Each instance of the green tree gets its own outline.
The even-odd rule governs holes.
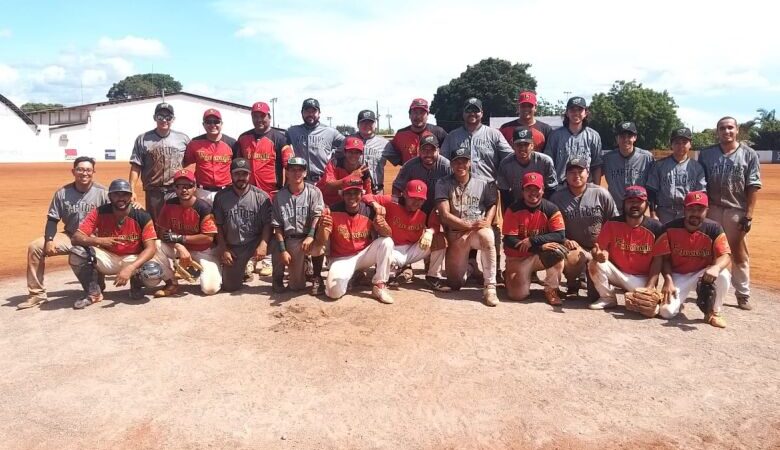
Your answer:
[[[650,150],[667,148],[670,134],[673,129],[682,125],[676,111],[677,106],[674,100],[667,91],[659,92],[645,87],[635,81],[616,81],[609,92],[594,95],[590,108],[589,125],[601,134],[603,145],[608,148],[615,144],[615,128],[618,123],[624,121],[631,121],[635,123],[639,132],[636,146]]]
[[[565,111],[565,105],[563,101],[559,100],[554,104],[542,98],[539,98],[537,106],[536,115],[539,116],[562,116]]]
[[[21,110],[26,113],[31,113],[45,110],[62,108],[64,105],[57,103],[41,103],[29,102],[20,106]]]
[[[509,61],[495,58],[489,58],[481,61],[475,65],[467,67],[465,71],[445,85],[438,87],[431,104],[431,113],[435,114],[437,124],[449,132],[463,124],[462,112],[464,101],[471,97],[479,98],[483,104],[484,113],[483,122],[488,123],[490,117],[511,116],[516,115],[516,102],[517,96],[521,90],[535,90],[537,83],[534,77],[527,73],[530,64],[514,64]]]
[[[757,110],[758,116],[753,120],[757,125],[753,130],[754,133],[752,137],[754,148],[762,150],[775,150],[780,149],[780,120],[776,120],[776,114],[775,110],[767,110],[762,108]]]
[[[345,125],[338,125],[335,127],[337,131],[345,135],[351,135],[355,133],[357,129],[353,126],[344,124]]]
[[[692,148],[696,150],[700,150],[709,146],[714,145],[717,143],[716,133],[714,129],[704,129],[703,131],[697,132],[692,133]]]
[[[182,85],[171,76],[166,74],[150,73],[129,76],[119,82],[112,85],[107,94],[108,100],[122,100],[126,99],[159,95],[164,88],[165,93],[172,93],[182,91]]]

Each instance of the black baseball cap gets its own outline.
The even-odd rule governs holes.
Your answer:
[[[524,142],[529,143],[533,143],[533,135],[531,130],[527,127],[523,126],[518,126],[513,132],[513,143]]]
[[[583,108],[587,108],[587,103],[586,101],[583,97],[577,96],[573,97],[571,97],[567,102],[566,108],[568,109],[569,108],[574,106]]]
[[[455,159],[463,158],[471,160],[471,153],[469,149],[464,147],[458,147],[453,153],[450,159],[452,161],[457,160]]]
[[[427,145],[431,145],[437,148],[439,148],[439,142],[436,136],[432,134],[425,134],[421,139],[419,145],[420,150],[423,146]]]
[[[171,113],[169,114],[174,114],[174,110],[173,106],[166,102],[162,102],[162,103],[157,104],[154,111],[155,114],[159,113],[162,110],[166,110]]]
[[[690,129],[686,127],[681,127],[673,130],[670,137],[670,141],[672,141],[676,138],[684,138],[690,140],[692,140],[692,133]]]
[[[477,98],[474,97],[467,99],[465,103],[464,102],[463,110],[465,111],[468,109],[472,108],[476,108],[480,111],[483,111],[483,107],[482,102]]]
[[[370,120],[374,122],[378,121],[377,120],[375,112],[371,110],[361,110],[358,115],[357,122],[359,123],[366,120]]]
[[[589,163],[585,158],[575,157],[567,162],[566,167],[567,170],[571,168],[572,167],[579,167],[581,168],[588,169],[590,164]]]
[[[300,109],[304,110],[308,108],[315,108],[320,111],[320,105],[317,99],[311,98],[307,98],[307,99],[303,101],[302,108]]]
[[[624,121],[619,123],[616,128],[616,134],[630,133],[638,136],[637,126],[632,122],[628,121]]]
[[[249,164],[247,160],[243,158],[236,158],[232,160],[231,167],[231,173],[244,171],[245,172],[250,172],[250,168]]]

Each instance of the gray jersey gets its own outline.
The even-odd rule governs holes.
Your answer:
[[[330,160],[334,153],[343,143],[345,138],[344,135],[335,129],[319,123],[312,128],[303,124],[290,127],[286,133],[287,143],[292,146],[296,156],[306,159],[308,165],[307,174],[307,180],[315,183],[324,175],[325,167]]]
[[[562,127],[553,131],[549,136],[545,145],[545,153],[549,155],[553,160],[556,170],[558,178],[558,182],[562,184],[565,180],[567,162],[576,157],[584,158],[589,162],[591,169],[602,166],[601,144],[602,145],[599,133],[590,127],[586,127],[579,133],[575,135],[566,127]]]
[[[304,183],[304,188],[302,192],[297,195],[293,194],[287,186],[277,192],[273,200],[273,216],[271,224],[275,228],[281,229],[285,237],[298,236],[308,233],[315,218],[322,216],[324,205],[323,196],[320,190],[316,187],[308,183]]]
[[[173,174],[182,167],[182,162],[185,151],[190,139],[186,134],[171,130],[167,136],[163,137],[157,134],[156,129],[137,136],[130,159],[130,163],[141,167],[141,179],[144,189],[171,185]]]
[[[437,204],[441,201],[449,200],[450,213],[461,219],[468,221],[476,221],[485,216],[487,211],[496,204],[497,198],[497,190],[494,182],[481,179],[472,176],[465,185],[460,185],[453,175],[449,175],[437,181],[435,189],[435,200]]]
[[[469,149],[471,156],[471,176],[490,181],[495,181],[500,162],[507,156],[514,152],[500,131],[489,127],[483,124],[471,134],[465,127],[461,127],[448,134],[441,147],[441,155],[449,159],[458,148],[464,148]]]
[[[272,221],[272,206],[268,194],[253,185],[249,185],[247,190],[243,195],[239,196],[232,187],[219,191],[214,199],[213,212],[216,224],[223,228],[225,237],[229,246],[241,246],[257,242],[261,236],[263,227]]]
[[[525,166],[520,163],[514,154],[506,157],[501,163],[499,167],[497,181],[498,188],[502,190],[512,190],[517,199],[522,191],[522,179],[525,174],[531,172],[536,172],[542,175],[545,181],[545,190],[554,190],[558,184],[553,161],[548,155],[534,151],[530,155],[530,162]]]
[[[401,162],[401,158],[394,149],[390,141],[383,137],[376,135],[368,139],[363,139],[358,132],[357,134],[352,135],[364,141],[364,151],[363,160],[368,166],[374,191],[377,192],[384,189],[384,180],[385,164],[388,160],[392,164],[398,166]],[[338,150],[338,155],[343,155],[343,142]]]
[[[761,189],[760,165],[759,158],[755,150],[741,143],[736,150],[727,155],[723,154],[718,144],[701,150],[698,160],[704,169],[710,203],[719,206],[728,208],[747,209],[747,188],[752,186]]]
[[[62,187],[54,194],[47,214],[48,218],[59,221],[62,220],[64,224],[64,229],[67,234],[71,235],[77,231],[80,223],[90,211],[109,202],[106,188],[98,183],[93,183],[89,190],[84,193],[77,190],[73,182]]]
[[[618,148],[608,153],[603,156],[602,172],[605,177],[608,184],[608,190],[615,202],[619,212],[622,212],[623,206],[624,192],[626,187],[636,185],[645,186],[647,182],[650,171],[654,162],[654,157],[649,151],[636,147],[631,155],[627,157],[623,156]]]
[[[584,192],[581,196],[575,197],[568,188],[561,189],[552,195],[550,200],[560,209],[564,219],[566,230],[566,238],[575,241],[587,249],[591,249],[597,241],[598,236],[604,223],[618,214],[614,201],[607,190],[592,183],[588,183]]]
[[[671,154],[654,163],[647,181],[646,188],[655,191],[655,204],[659,207],[673,211],[675,216],[681,216],[683,209],[684,198],[689,192],[705,190],[707,185],[703,168],[698,161],[688,158],[681,162],[677,162]]]
[[[431,201],[435,198],[436,181],[452,173],[449,160],[440,155],[434,165],[429,169],[425,167],[419,157],[415,157],[406,162],[400,170],[393,184],[393,189],[403,192],[408,182],[412,180],[420,180],[426,183],[428,190],[428,200]]]

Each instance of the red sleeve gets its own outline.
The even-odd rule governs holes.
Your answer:
[[[281,148],[282,164],[283,168],[286,168],[289,160],[291,158],[294,156],[294,152],[292,146],[286,144]]]
[[[323,182],[328,181],[334,181],[340,179],[336,175],[335,165],[334,160],[328,162],[325,168],[324,174],[322,178]]]
[[[441,231],[441,222],[437,211],[434,209],[429,213],[427,222],[428,228],[433,229],[435,233]]]
[[[653,257],[658,256],[667,255],[671,253],[669,240],[667,232],[664,232],[656,241],[653,247]]]
[[[597,243],[601,250],[605,250],[609,251],[611,242],[613,241],[612,236],[612,231],[613,227],[610,221],[605,223],[600,232],[597,239]]]
[[[512,126],[505,126],[507,127],[503,127],[498,131],[500,131],[507,141],[511,145],[513,138],[512,134],[513,136],[514,127]]]
[[[565,225],[562,213],[560,211],[556,211],[548,220],[548,232],[562,231],[566,230],[565,229]]]
[[[182,163],[182,167],[185,168],[190,165],[196,162],[195,155],[193,149],[192,141],[188,144],[187,144],[185,152]]]
[[[91,210],[79,226],[79,230],[87,236],[91,236],[95,231],[97,224],[98,212],[98,208]]]
[[[502,234],[506,236],[519,236],[519,228],[518,226],[517,215],[508,207],[504,213],[502,229]]]
[[[725,254],[731,254],[730,247],[725,233],[720,233],[716,238],[714,242],[713,247],[715,258],[717,258]]]
[[[157,239],[157,234],[155,230],[153,222],[150,219],[143,227],[141,235],[141,240],[144,241],[150,240]]]
[[[370,178],[365,178],[367,179],[363,180],[363,189],[365,193],[371,193],[372,191],[372,182]]]
[[[203,217],[201,221],[200,228],[201,234],[217,234],[217,227],[215,223],[213,214],[209,213]]]

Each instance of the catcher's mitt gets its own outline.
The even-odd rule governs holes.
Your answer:
[[[538,254],[540,260],[544,268],[546,269],[551,267],[563,260],[568,254],[569,250],[563,245],[555,243],[549,243],[543,245],[541,250]]]
[[[195,282],[200,275],[203,269],[201,265],[196,261],[192,260],[189,266],[185,268],[180,264],[178,258],[174,263],[174,267],[175,273],[178,277],[187,281],[191,283]]]
[[[705,315],[712,313],[716,294],[714,283],[705,282],[699,279],[696,290],[697,294],[697,299],[696,303],[697,305]]]
[[[663,294],[658,290],[654,288],[637,288],[636,290],[625,293],[625,305],[628,310],[637,312],[646,317],[651,318],[656,316],[660,309],[660,304],[663,298]]]

